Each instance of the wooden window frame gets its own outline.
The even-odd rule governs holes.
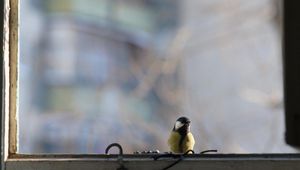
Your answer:
[[[2,76],[1,85],[2,103],[1,107],[2,111],[1,124],[1,169],[6,170],[36,170],[34,169],[56,170],[73,169],[71,170],[108,169],[116,169],[122,165],[128,169],[162,169],[171,164],[179,158],[165,158],[155,161],[151,155],[121,155],[74,155],[70,154],[50,155],[29,155],[17,153],[17,123],[18,119],[17,115],[18,83],[18,63],[19,11],[19,0],[3,0],[1,3],[1,18],[2,26],[1,44],[2,48],[0,64],[0,68]],[[296,169],[300,167],[300,154],[194,154],[184,158],[184,160],[171,169],[212,169],[233,170],[238,169],[242,170],[251,169],[278,170],[283,170]],[[285,93],[287,90],[291,83],[289,82],[285,84]],[[290,63],[285,60],[285,68],[292,68],[286,66]],[[300,64],[300,58],[296,61]],[[288,37],[284,39],[288,42]],[[290,73],[290,70],[284,73]]]

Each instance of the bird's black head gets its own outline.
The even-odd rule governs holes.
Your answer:
[[[190,129],[190,121],[191,123],[190,119],[189,119],[186,117],[181,117],[177,119],[174,126],[173,130],[176,131],[183,131],[188,132]]]
[[[191,122],[190,119],[189,119],[186,117],[181,117],[176,120],[184,124],[189,124]]]

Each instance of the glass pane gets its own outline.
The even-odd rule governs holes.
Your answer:
[[[211,1],[141,0],[21,0],[20,50],[19,153],[96,153],[103,154],[106,147],[111,143],[118,142],[123,146],[125,154],[137,151],[159,150],[163,152],[169,151],[167,140],[177,118],[183,115],[191,119],[191,130],[196,140],[195,153],[208,149],[217,149],[222,153],[265,153],[296,152],[284,143],[284,136],[282,74],[280,22],[279,4],[272,0],[235,1],[217,0]]]

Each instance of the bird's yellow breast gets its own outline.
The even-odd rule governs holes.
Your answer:
[[[185,137],[183,140],[182,144],[180,147],[179,144],[181,136],[178,132],[174,131],[172,131],[168,140],[168,144],[170,148],[171,152],[178,153],[184,153],[189,150],[193,150],[195,142],[193,135],[189,132]]]

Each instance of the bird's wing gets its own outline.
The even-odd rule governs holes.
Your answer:
[[[172,131],[170,135],[168,140],[168,144],[170,148],[171,152],[178,153],[180,152],[179,143],[180,138],[180,134],[178,132]]]
[[[183,146],[183,151],[185,152],[189,150],[193,150],[195,143],[194,137],[193,137],[192,133],[188,133],[186,136],[185,143]]]

